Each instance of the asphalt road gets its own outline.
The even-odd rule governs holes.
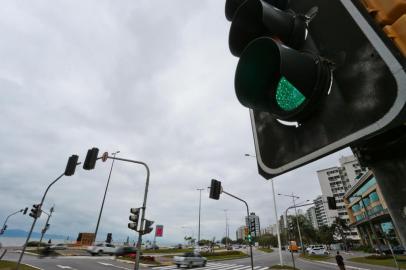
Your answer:
[[[114,257],[102,256],[66,256],[39,258],[37,256],[25,255],[23,262],[45,270],[101,270],[116,269],[132,270],[135,265],[114,260]],[[250,258],[219,261],[212,261],[208,263],[206,267],[194,268],[200,270],[251,270]],[[333,259],[327,262],[317,261],[310,261],[299,258],[298,254],[294,254],[296,268],[297,267],[302,270],[329,270],[333,269],[337,270],[338,268]],[[254,251],[254,270],[265,270],[270,266],[279,264],[279,256],[278,252],[268,253],[258,251]],[[394,268],[375,266],[354,263],[346,261],[346,269],[351,270],[393,270]],[[283,256],[284,264],[292,266],[292,260],[291,255],[288,251],[283,251]],[[17,261],[19,253],[6,253],[4,259],[7,260]],[[163,266],[161,267],[154,267],[149,270],[175,270],[177,266]],[[345,259],[354,255],[343,254]],[[146,267],[140,267],[144,270],[149,269]]]

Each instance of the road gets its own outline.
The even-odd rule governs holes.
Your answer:
[[[41,259],[36,256],[27,255],[24,256],[23,262],[45,270],[102,270],[117,269],[132,270],[135,265],[115,260],[114,257],[100,256],[93,257],[89,256],[61,256],[53,258],[48,257]],[[195,268],[201,270],[251,270],[250,258],[209,262],[205,268]],[[279,257],[278,252],[266,253],[258,251],[254,251],[254,270],[265,270],[270,266],[279,264]],[[327,270],[338,269],[337,265],[332,261],[325,262],[311,261],[300,259],[296,253],[295,258],[296,267],[302,270]],[[346,269],[351,270],[387,270],[392,268],[353,263],[346,260]],[[291,253],[284,251],[283,254],[284,263],[288,265],[292,266]],[[18,253],[7,253],[3,259],[15,261],[18,259]],[[149,270],[175,270],[177,266],[161,266],[155,267]],[[352,255],[343,254],[343,258],[348,258]],[[145,270],[149,267],[140,267]]]

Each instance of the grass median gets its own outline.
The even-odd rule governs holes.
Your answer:
[[[375,265],[392,267],[396,267],[396,265],[392,256],[380,256],[373,255],[369,256],[363,257],[358,257],[347,259],[350,261],[360,263]],[[398,264],[399,264],[400,268],[405,269],[406,269],[406,256],[396,256]]]
[[[6,261],[2,260],[1,262],[0,260],[0,269],[3,270],[13,270],[15,269],[17,264],[16,262]],[[20,264],[19,270],[35,270],[38,268],[34,268],[24,264]]]
[[[265,252],[270,253],[274,251],[272,248],[258,248],[258,250]]]

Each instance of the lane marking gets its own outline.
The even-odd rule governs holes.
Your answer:
[[[59,268],[66,269],[78,270],[69,266],[59,265],[55,265]]]
[[[132,269],[120,266],[115,265],[110,263],[98,262],[100,264],[106,266],[110,266],[115,268],[128,270],[132,270]]]

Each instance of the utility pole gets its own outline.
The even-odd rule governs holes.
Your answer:
[[[49,221],[51,217],[53,212],[54,212],[54,206],[52,206],[50,210],[50,213],[49,214],[44,211],[41,212],[43,212],[48,216],[44,227],[41,232],[41,236],[38,244],[38,248],[40,247],[42,240],[45,234],[49,227]]]
[[[226,239],[225,237],[226,248],[227,247],[229,243],[228,242],[229,235],[228,226],[228,220],[227,211],[228,211],[227,209],[223,209],[223,210],[225,213],[226,224],[225,235]]]
[[[199,191],[199,209],[198,226],[198,237],[197,246],[199,246],[200,242],[200,234],[201,218],[201,192],[205,189],[201,188],[196,189]]]

